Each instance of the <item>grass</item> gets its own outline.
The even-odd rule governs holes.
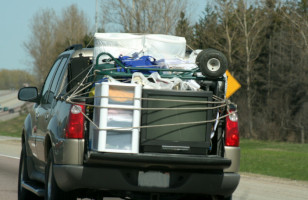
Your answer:
[[[21,134],[24,121],[26,117],[26,115],[21,115],[17,117],[7,121],[0,122],[0,135],[3,136],[20,137],[21,137]]]
[[[308,144],[298,144],[278,142],[259,141],[251,140],[241,140],[241,172],[246,172],[260,174],[285,178],[296,180],[301,180],[308,181]]]

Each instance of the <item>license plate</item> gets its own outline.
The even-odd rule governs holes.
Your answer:
[[[170,183],[170,175],[169,173],[165,173],[154,171],[150,171],[146,172],[142,171],[139,171],[138,180],[138,185],[144,187],[155,187],[164,188],[168,188]]]

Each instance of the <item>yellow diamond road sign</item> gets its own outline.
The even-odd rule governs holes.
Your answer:
[[[228,76],[227,83],[227,87],[226,98],[228,98],[238,90],[241,86],[238,81],[234,78],[228,70],[226,72],[227,78]]]

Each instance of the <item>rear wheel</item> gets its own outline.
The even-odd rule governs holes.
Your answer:
[[[45,171],[45,200],[69,200],[74,199],[70,193],[62,191],[58,186],[55,180],[54,174],[53,171],[53,166],[54,162],[53,157],[53,153],[52,148],[49,152],[48,156],[48,160],[47,165]]]
[[[19,167],[18,186],[18,200],[36,199],[40,199],[40,198],[28,190],[22,187],[22,184],[25,182],[30,181],[30,179],[28,175],[27,162],[27,156],[26,151],[25,144],[23,144],[21,153]]]

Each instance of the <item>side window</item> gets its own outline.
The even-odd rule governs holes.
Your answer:
[[[41,96],[42,98],[41,103],[46,104],[48,101],[48,92],[55,73],[62,58],[58,58],[52,67],[45,81],[44,86],[42,90]]]
[[[68,69],[66,68],[64,73],[63,78],[64,79],[60,80],[61,82],[59,86],[59,90],[57,94],[57,95],[61,94],[59,95],[64,95],[67,91],[68,93],[67,89],[68,81]]]
[[[59,82],[61,77],[61,75],[63,71],[63,69],[68,59],[67,57],[64,57],[61,62],[56,73],[52,82],[52,83],[48,97],[48,103],[52,103],[53,100],[57,90],[59,86]]]

